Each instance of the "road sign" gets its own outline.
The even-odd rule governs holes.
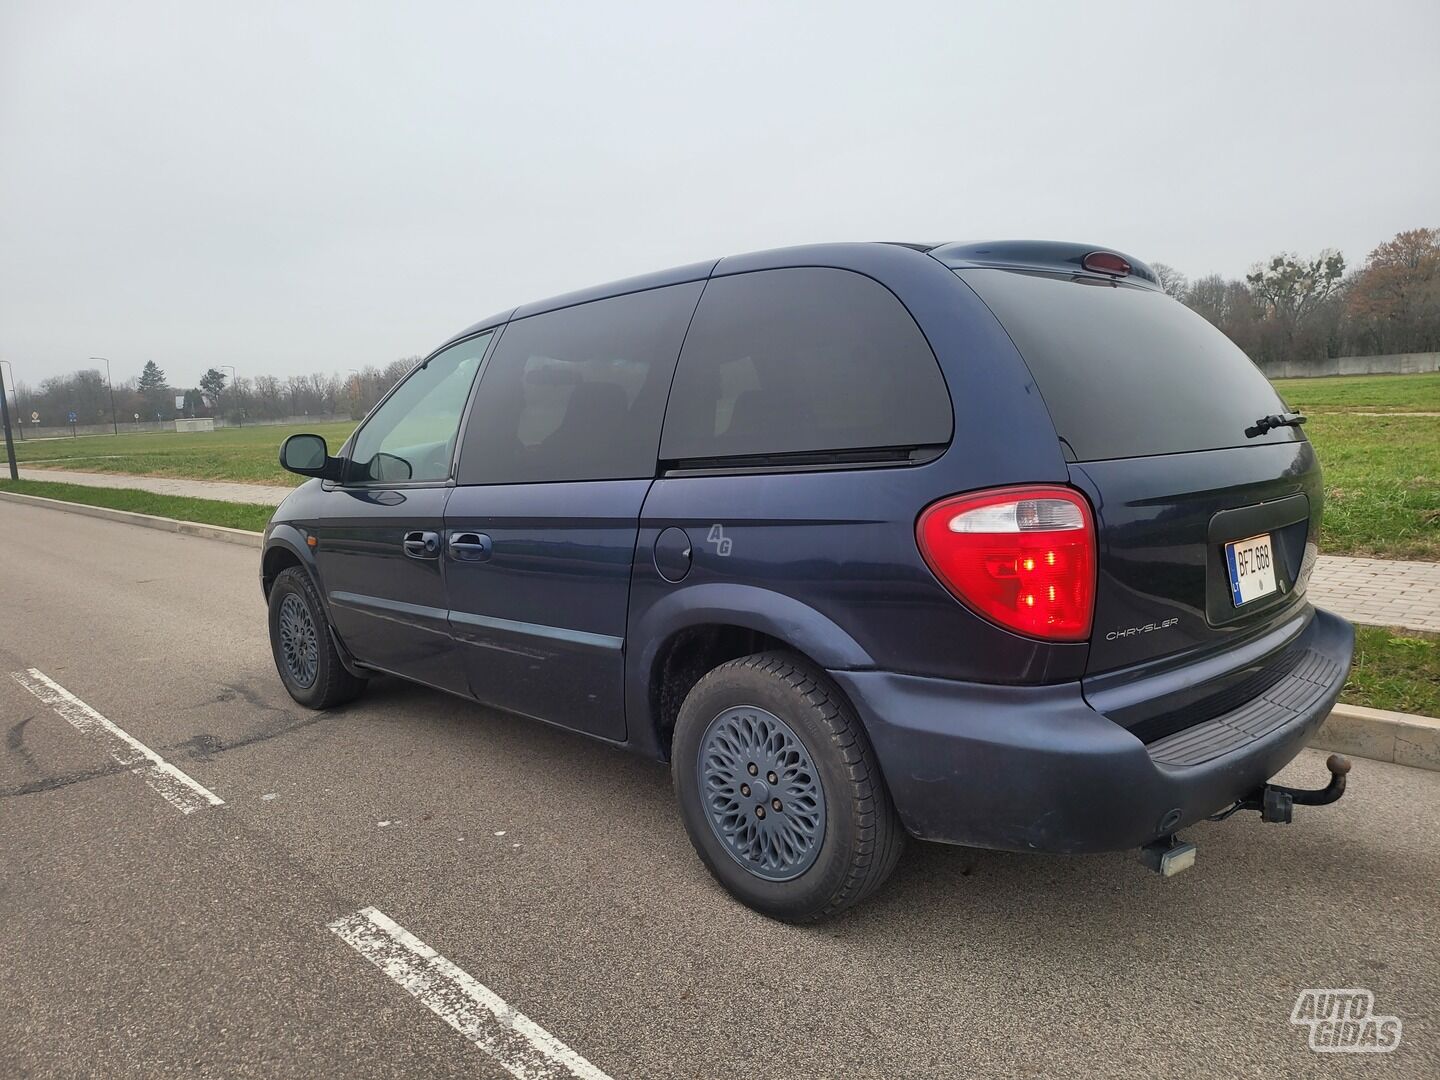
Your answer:
[[[38,423],[40,419],[40,416],[37,411],[32,411],[31,418],[33,423]]]
[[[73,424],[77,423],[77,416],[76,412],[72,410],[68,415],[68,423]]]
[[[140,415],[138,412],[134,414],[134,418],[137,423],[138,423],[140,419]]]

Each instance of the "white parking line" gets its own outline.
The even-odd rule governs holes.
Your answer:
[[[505,1002],[498,995],[371,906],[329,924],[329,928],[425,1006],[492,1057],[510,1073],[521,1080],[566,1077],[588,1080],[611,1080],[606,1074]]]
[[[104,743],[112,758],[143,778],[148,785],[185,815],[204,807],[225,805],[223,800],[35,668],[23,672],[14,672],[11,677],[41,701],[52,708],[79,731]]]

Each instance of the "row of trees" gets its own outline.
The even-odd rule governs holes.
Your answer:
[[[139,377],[114,383],[114,413],[120,422],[166,420],[178,417],[220,417],[232,422],[280,420],[298,416],[361,418],[409,369],[419,358],[396,360],[382,369],[372,365],[346,374],[303,374],[283,379],[272,375],[232,378],[219,368],[208,368],[195,387],[174,387],[155,361],[147,361]],[[22,383],[13,390],[12,400],[21,423],[31,423],[32,414],[39,414],[41,426],[63,426],[72,411],[80,424],[111,423],[111,392],[102,370],[88,369],[43,380],[37,389]],[[177,408],[177,398],[183,397],[183,405]]]
[[[1261,365],[1285,361],[1302,362],[1338,356],[1440,351],[1440,229],[1420,228],[1402,232],[1374,249],[1359,270],[1348,273],[1343,255],[1330,249],[1308,258],[1285,252],[1255,266],[1242,280],[1213,275],[1191,281],[1166,263],[1153,264],[1166,291],[1211,321]]]

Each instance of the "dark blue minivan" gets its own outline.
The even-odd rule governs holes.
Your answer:
[[[1009,850],[1068,853],[1135,848],[1167,875],[1194,860],[1178,830],[1244,808],[1287,822],[1293,803],[1331,802],[1344,788],[1343,759],[1325,789],[1298,792],[1267,781],[1303,748],[1341,692],[1353,648],[1352,627],[1306,602],[1322,510],[1321,470],[1300,423],[1249,359],[1212,325],[1163,293],[1146,265],[1115,252],[1062,242],[835,244],[727,257],[523,306],[478,323],[414,367],[333,456],[318,435],[291,436],[280,453],[286,468],[311,478],[281,504],[265,534],[262,573],[278,673],[297,702],[320,709],[351,699],[374,673],[389,673],[669,760],[683,819],[701,860],[735,897],[780,920],[813,920],[857,903],[886,880],[908,837]]]

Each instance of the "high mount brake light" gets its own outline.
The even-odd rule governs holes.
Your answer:
[[[1086,255],[1082,261],[1083,268],[1092,272],[1101,273],[1113,276],[1128,276],[1132,271],[1132,266],[1125,258],[1112,252],[1096,251]]]
[[[1050,641],[1084,641],[1090,636],[1096,589],[1096,537],[1089,503],[1074,489],[1048,486],[1024,486],[997,489],[942,499],[921,512],[916,525],[917,544],[929,567],[952,593],[975,612],[1005,628],[1024,635]]]

